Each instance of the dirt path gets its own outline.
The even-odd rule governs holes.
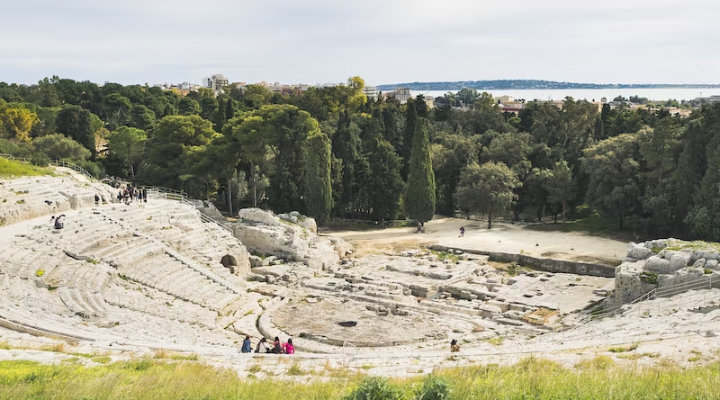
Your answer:
[[[359,231],[328,231],[324,233],[340,237],[353,243],[358,254],[365,254],[400,250],[428,244],[436,244],[467,249],[529,254],[534,256],[581,261],[602,261],[613,264],[620,261],[625,255],[627,248],[627,242],[593,236],[580,232],[548,232],[532,230],[523,225],[506,224],[502,223],[495,224],[492,230],[488,230],[485,223],[457,218],[437,218],[425,224],[426,232],[421,234],[415,232],[415,228],[394,228]],[[466,230],[464,237],[459,237],[459,229],[463,225]]]

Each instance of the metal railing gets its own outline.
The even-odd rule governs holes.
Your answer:
[[[53,164],[75,170],[77,172],[81,173],[89,178],[93,179],[97,178],[83,168],[75,164],[71,163],[61,160],[56,160],[51,162]]]
[[[188,200],[189,198],[184,191],[170,188],[154,186],[147,187],[143,187],[148,191],[149,195],[159,198],[178,201],[182,203],[196,208],[195,204]],[[207,223],[211,223],[231,233],[232,233],[232,229],[226,226],[218,221],[199,211],[199,214],[202,221]]]
[[[716,286],[720,286],[720,278],[711,274],[707,276],[703,276],[697,279],[670,286],[663,288],[655,288],[630,302],[613,307],[589,313],[578,319],[578,323],[585,323],[596,319],[600,319],[618,314],[629,315],[622,310],[627,309],[633,305],[642,302],[655,299],[659,297],[671,297],[691,290],[706,289],[710,289]]]
[[[91,174],[83,168],[75,164],[62,160],[56,159],[58,160],[51,160],[50,163],[51,164],[72,169],[76,171],[81,173],[91,179],[97,178]],[[11,160],[17,160],[25,162],[31,162],[31,158],[14,156],[10,154],[0,153],[0,157],[5,158]]]

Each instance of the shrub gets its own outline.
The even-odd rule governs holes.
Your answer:
[[[424,379],[422,389],[416,392],[416,400],[445,400],[450,398],[451,392],[450,384],[447,379],[431,375],[429,375]]]
[[[344,398],[346,400],[399,400],[402,396],[402,391],[397,386],[393,385],[386,379],[378,377],[364,378],[356,389]]]
[[[42,167],[46,167],[50,164],[50,160],[51,161],[49,157],[43,153],[42,153],[37,152],[32,154],[31,161],[32,164],[38,166]]]
[[[658,274],[653,273],[649,272],[642,272],[639,277],[640,281],[644,283],[653,284],[657,284]]]

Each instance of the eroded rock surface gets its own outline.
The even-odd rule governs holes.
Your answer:
[[[322,270],[330,268],[351,252],[352,247],[342,239],[316,235],[317,226],[314,219],[295,213],[276,215],[274,213],[256,208],[249,208],[238,211],[238,222],[232,225],[232,229],[235,236],[254,253],[262,255],[273,255],[289,261],[300,261],[316,270]]]

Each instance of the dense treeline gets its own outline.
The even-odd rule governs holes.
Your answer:
[[[354,76],[346,85],[309,89],[303,93],[277,94],[252,84],[242,90],[231,86],[218,96],[208,89],[184,94],[147,86],[91,83],[53,77],[28,86],[0,83],[0,152],[31,157],[38,165],[60,157],[77,163],[94,173],[122,176],[144,184],[171,186],[214,201],[231,213],[239,206],[264,206],[278,211],[301,210],[323,221],[330,217],[384,220],[408,216],[421,224],[437,213],[452,215],[458,212],[499,216],[528,221],[582,217],[596,212],[639,234],[690,237],[720,240],[720,104],[695,110],[689,118],[676,117],[661,109],[598,106],[568,98],[561,104],[529,101],[519,115],[503,113],[489,94],[467,89],[438,99],[432,110],[421,95],[403,105],[393,99],[369,100],[361,93],[365,82]]]

